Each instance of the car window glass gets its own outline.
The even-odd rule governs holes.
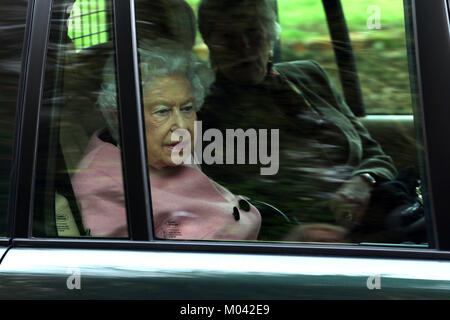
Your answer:
[[[409,82],[408,56],[407,58],[403,0],[393,1],[382,0],[370,1],[342,0],[341,3],[346,20],[346,26],[349,31],[349,36],[353,46],[360,83],[364,96],[365,114],[412,114],[412,99]],[[287,1],[278,1],[278,8],[279,20],[282,32],[280,52],[280,60],[285,61],[313,59],[318,61],[338,88],[342,91],[341,79],[336,61],[326,16],[322,1],[312,0],[291,0]],[[196,38],[197,43],[194,49],[197,55],[203,59],[207,60],[208,50],[201,37]],[[188,0],[195,10],[198,6],[199,0]]]
[[[4,236],[6,231],[6,227],[8,203],[8,199],[10,184],[10,173],[11,165],[12,145],[14,134],[15,114],[17,103],[22,57],[27,8],[27,1],[6,1],[2,3],[0,11],[0,38],[2,41],[2,49],[0,52],[0,107],[0,134],[2,138],[0,144],[0,236]]]
[[[389,92],[403,99],[402,108],[390,109],[395,116],[357,118],[345,100],[343,91],[357,90],[341,82],[326,21],[327,17],[321,1],[278,1],[279,26],[273,23],[277,18],[268,11],[276,9],[275,1],[214,2],[205,1],[188,1],[197,13],[200,37],[193,49],[199,58],[208,63],[214,75],[210,86],[208,73],[198,73],[208,87],[203,104],[192,118],[183,118],[182,104],[173,101],[160,110],[151,102],[157,92],[162,96],[178,86],[184,79],[161,79],[161,87],[144,92],[144,109],[148,109],[147,130],[147,143],[154,215],[156,235],[162,238],[364,243],[395,243],[427,246],[427,215],[423,205],[422,182],[426,176],[420,161],[422,148],[415,134],[421,130],[420,123],[411,116],[400,116],[405,112],[413,114],[412,102],[417,93],[410,91],[410,80],[415,78],[414,68],[408,69],[407,49],[413,54],[413,39],[406,40],[402,1],[398,1],[385,26],[387,31],[395,27],[393,32],[378,31],[369,23],[372,11],[350,0],[342,2],[354,47],[356,68],[367,76],[375,66],[373,50],[382,48],[375,42],[392,43],[377,58],[377,65],[388,65],[396,70],[396,79],[383,90],[362,88],[362,101],[375,101],[388,107],[384,93]],[[164,125],[159,152],[169,157],[158,164],[157,149],[152,150],[153,134]],[[204,92],[195,86],[195,70],[184,83],[195,96]],[[274,61],[274,49],[278,40],[281,46],[282,63]],[[378,69],[370,81],[379,84],[387,74]],[[152,112],[164,115],[160,123],[152,120]],[[252,31],[265,30],[256,38],[251,38]],[[161,174],[161,167],[170,167],[169,174]],[[220,205],[220,210],[210,207],[209,202]],[[181,128],[187,135],[172,133]],[[177,157],[183,158],[182,166],[177,164]],[[256,237],[253,228],[259,229]]]
[[[112,1],[98,0],[78,0],[74,1],[55,1],[52,9],[50,34],[45,73],[45,83],[39,127],[39,139],[37,163],[36,193],[33,220],[33,235],[51,237],[95,237],[124,238],[128,237],[127,220],[123,187],[122,170],[117,113],[117,102],[111,92],[116,93],[116,78],[113,34]]]
[[[325,15],[313,1],[292,1],[289,12],[299,11],[299,24],[283,30],[285,6],[272,0],[218,1],[189,1],[190,6],[184,0],[152,1],[136,0],[135,4],[139,62],[146,141],[146,151],[150,180],[154,234],[156,239],[306,242],[360,244],[394,244],[428,246],[426,195],[421,193],[426,174],[420,161],[422,148],[416,133],[421,131],[420,122],[412,116],[369,117],[358,119],[345,99],[354,88],[343,81],[339,87],[339,70],[333,67],[333,49],[328,40],[304,40],[303,36],[318,35],[312,28],[302,27],[300,15],[309,10],[316,13],[320,23],[309,22],[323,29]],[[79,1],[73,4],[62,1],[55,6],[46,75],[46,87],[41,115],[38,160],[37,190],[34,214],[34,234],[48,236],[127,237],[127,221],[123,188],[118,126],[110,2]],[[303,53],[307,50],[326,50],[297,56],[288,54],[292,48]],[[284,40],[284,32],[298,36],[298,40]],[[407,39],[409,54],[413,54],[413,39]],[[347,4],[344,15],[351,16],[352,7]],[[276,58],[276,48],[281,51],[281,63]],[[78,233],[72,233],[70,223],[77,227]],[[402,84],[408,87],[410,81],[407,76]],[[106,13],[98,14],[103,3]],[[85,28],[84,23],[97,25]],[[414,80],[414,68],[409,75]],[[316,41],[321,45],[308,45]]]
[[[387,1],[383,0],[369,1],[362,1],[342,0],[342,4],[346,17],[355,54],[358,71],[364,96],[367,114],[412,114],[412,100],[409,82],[409,74],[403,1]]]

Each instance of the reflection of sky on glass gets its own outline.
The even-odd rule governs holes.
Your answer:
[[[347,258],[279,256],[273,255],[216,254],[206,253],[172,253],[135,251],[91,250],[31,249],[12,249],[7,255],[0,267],[1,272],[12,273],[32,272],[39,274],[66,274],[69,268],[79,268],[82,276],[90,276],[99,275],[111,277],[189,277],[201,274],[209,274],[214,275],[239,273],[240,274],[277,276],[284,275],[333,275],[366,277],[374,275],[380,275],[385,278],[436,280],[450,280],[450,262],[391,259]]]

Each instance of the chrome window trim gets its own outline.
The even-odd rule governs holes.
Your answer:
[[[1,237],[0,240],[0,246],[9,245],[10,241],[10,239],[6,237]]]
[[[140,251],[194,252],[227,253],[256,254],[262,254],[312,256],[360,257],[406,259],[450,260],[450,252],[433,249],[392,245],[358,245],[298,243],[241,242],[195,241],[178,241],[168,240],[142,241],[124,240],[86,239],[46,239],[38,238],[28,239],[12,239],[12,247],[56,248],[77,249],[133,250]]]

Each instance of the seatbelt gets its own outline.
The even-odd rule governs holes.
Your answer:
[[[59,141],[58,140],[57,147],[57,165],[56,163],[57,170],[55,178],[55,216],[58,236],[89,236],[89,232],[84,227],[82,222],[81,213],[72,186],[69,172],[68,172],[67,168]]]
[[[340,0],[322,0],[327,19],[330,34],[341,81],[342,89],[346,102],[354,114],[359,117],[365,115],[365,107],[361,88],[351,41],[348,30],[343,9]]]

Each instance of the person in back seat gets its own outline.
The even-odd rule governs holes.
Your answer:
[[[205,87],[198,75],[196,65],[189,51],[173,42],[142,42],[139,51],[146,131],[147,153],[155,234],[158,238],[171,239],[210,239],[253,240],[257,238],[261,223],[260,212],[242,197],[235,195],[209,178],[195,165],[179,164],[176,154],[183,156],[193,151],[173,138],[172,134],[179,129],[190,134],[192,147],[194,140],[194,123],[196,119],[196,112],[202,104],[205,93]],[[108,121],[108,128],[95,132],[89,144],[78,169],[72,179],[75,194],[81,206],[83,223],[93,237],[127,237],[128,233],[123,184],[116,106],[116,87],[113,56],[106,63],[104,71],[104,81],[98,99],[98,103]]]
[[[279,129],[279,134],[280,171],[274,176],[260,176],[259,166],[252,165],[240,166],[223,165],[203,166],[204,172],[235,192],[242,189],[249,190],[248,196],[264,195],[265,200],[277,206],[291,216],[295,216],[303,222],[336,223],[352,231],[361,225],[370,203],[371,192],[376,185],[394,178],[396,171],[391,159],[357,119],[319,64],[314,61],[298,61],[276,64],[272,62],[274,44],[280,33],[273,0],[202,0],[199,5],[198,18],[200,32],[209,49],[211,65],[215,72],[216,77],[199,115],[205,129],[216,128],[224,132],[229,129]],[[315,239],[314,232],[307,232],[311,241]]]

